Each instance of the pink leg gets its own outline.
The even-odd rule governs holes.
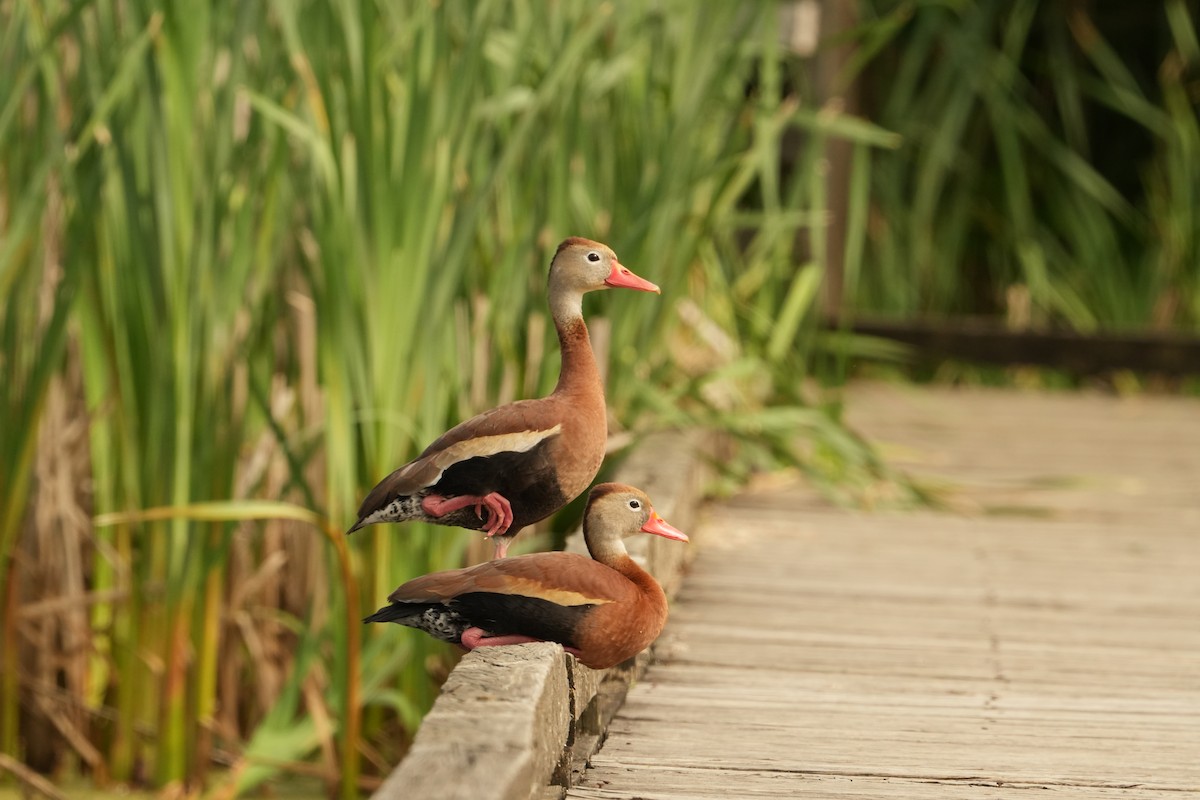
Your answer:
[[[498,560],[506,557],[508,547],[512,537],[506,536],[499,536],[494,538],[493,537],[494,549],[494,559]]]
[[[483,629],[476,627],[468,627],[461,636],[462,645],[469,650],[484,646],[497,646],[532,643],[543,641],[532,637],[520,635],[489,636]]]
[[[485,529],[489,537],[503,535],[512,524],[514,517],[509,501],[500,494],[493,492],[482,496],[461,496],[446,498],[436,495],[429,495],[421,500],[422,509],[431,516],[440,517],[469,506],[474,506],[477,514],[481,515],[483,506],[490,512]]]
[[[468,627],[461,636],[461,645],[469,651],[481,647],[534,643],[544,641],[539,639],[521,635],[489,636],[483,629],[476,627]],[[578,649],[564,645],[565,650],[578,657],[580,654]]]

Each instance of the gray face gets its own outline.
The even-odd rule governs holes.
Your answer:
[[[592,511],[593,518],[604,530],[617,534],[613,538],[623,538],[639,533],[650,518],[652,507],[644,494],[631,492],[617,492],[598,499]]]
[[[605,288],[605,283],[618,259],[614,252],[608,247],[598,243],[569,245],[557,254],[552,264],[550,274],[550,287],[582,293]]]

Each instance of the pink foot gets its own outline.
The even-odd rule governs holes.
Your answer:
[[[488,522],[484,529],[489,537],[502,536],[512,524],[514,517],[509,501],[498,493],[493,492],[482,496],[461,496],[446,498],[436,495],[429,495],[421,500],[422,510],[434,517],[439,517],[470,506],[474,506],[477,514],[482,518],[482,508],[486,507],[489,511]]]
[[[477,627],[468,627],[461,636],[461,645],[469,651],[479,647],[512,645],[519,644],[534,643],[546,641],[522,635],[512,635],[490,636],[482,629]],[[564,650],[578,657],[580,653],[578,649],[564,645]]]

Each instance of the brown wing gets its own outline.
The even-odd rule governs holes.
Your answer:
[[[638,596],[638,588],[620,573],[589,558],[577,554],[555,552],[533,554],[488,562],[473,567],[430,574],[412,580],[398,588],[388,598],[394,602],[447,601],[461,595],[481,592],[532,597],[565,606],[588,605],[603,605],[616,602],[635,602]]]
[[[543,441],[560,434],[562,429],[560,406],[545,399],[520,401],[495,408],[460,423],[429,445],[418,458],[399,468],[379,482],[362,504],[363,511],[373,509],[398,495],[410,495],[435,484],[446,469],[468,459],[495,455],[501,453],[527,452]]]
[[[488,410],[458,424],[431,443],[415,461],[419,461],[469,439],[549,429],[562,421],[560,404],[552,397],[517,401]]]

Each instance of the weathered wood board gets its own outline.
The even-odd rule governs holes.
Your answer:
[[[1081,799],[1200,796],[1200,402],[1189,400],[866,387],[850,394],[851,419],[902,465],[951,489],[954,512],[863,513],[832,508],[796,482],[758,488],[709,509],[702,536],[705,544],[674,606],[658,657],[609,727],[608,739],[568,798],[670,800],[725,797],[990,798],[1037,795]]]
[[[525,800],[544,797],[549,784],[566,785],[599,741],[601,729],[633,678],[649,658],[648,652],[612,669],[596,671],[577,663],[556,644],[540,643],[507,647],[481,648],[465,656],[450,674],[432,710],[417,733],[412,749],[374,794],[372,800],[408,800],[421,797],[439,800]],[[656,433],[644,438],[617,470],[616,478],[647,490],[661,515],[690,530],[719,440],[703,431]],[[681,545],[649,536],[630,539],[629,548],[671,595],[680,582],[688,549]],[[568,538],[570,550],[586,552],[579,531]]]

